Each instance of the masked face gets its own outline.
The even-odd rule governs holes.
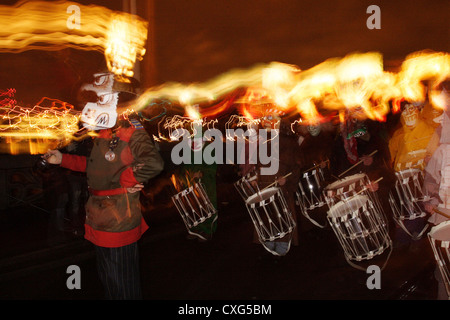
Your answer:
[[[308,132],[313,136],[315,137],[319,135],[321,131],[321,129],[320,125],[309,125],[307,128]]]
[[[417,121],[419,117],[419,109],[413,105],[408,103],[402,113],[402,117],[408,127],[415,127],[417,123]]]
[[[363,108],[359,106],[354,108],[349,111],[350,112],[350,116],[352,119],[362,121],[367,119],[367,117],[366,113]]]
[[[118,114],[117,113],[117,109],[118,93],[111,93],[102,95],[97,103],[89,102],[86,104],[82,111],[81,120],[84,127],[90,130],[99,130],[111,128],[116,124]]]
[[[275,115],[271,115],[264,117],[261,122],[262,127],[266,130],[269,131],[273,129],[275,130],[280,128],[280,122],[281,118]]]
[[[111,128],[116,124],[118,113],[117,115],[118,93],[113,91],[114,75],[107,73],[99,73],[94,75],[94,81],[83,86],[81,90],[95,92],[97,96],[97,102],[87,102],[82,111],[81,120],[84,127],[90,130],[99,130]]]

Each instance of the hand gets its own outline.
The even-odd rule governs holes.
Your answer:
[[[377,182],[371,182],[367,185],[367,189],[372,192],[376,192],[379,188],[379,186]]]
[[[130,193],[140,192],[144,187],[144,185],[140,183],[137,184],[132,187],[127,188],[127,192]]]
[[[429,213],[434,213],[435,206],[430,203],[425,203],[424,206],[425,211]]]
[[[286,178],[282,177],[278,179],[277,178],[277,183],[281,186],[283,186],[286,182]]]
[[[373,162],[373,157],[364,155],[360,159],[363,163],[366,166],[370,166]]]
[[[58,165],[61,164],[62,160],[62,153],[58,150],[49,150],[41,157],[44,159],[49,163]]]
[[[143,163],[139,163],[137,164],[132,167],[133,172],[135,172],[141,169],[144,165]]]
[[[198,178],[198,179],[202,178],[203,174],[201,171],[198,171],[193,174],[193,178]]]
[[[319,164],[322,169],[326,168],[328,164],[328,161],[321,161],[321,163]]]

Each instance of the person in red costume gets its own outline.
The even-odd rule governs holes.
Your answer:
[[[84,90],[94,91],[98,97],[97,102],[88,102],[82,112],[81,120],[86,128],[97,132],[90,155],[84,156],[62,153],[58,150],[49,150],[43,157],[50,163],[76,171],[86,172],[90,196],[86,204],[85,238],[94,244],[96,249],[99,276],[104,286],[106,299],[142,299],[141,291],[138,250],[137,242],[148,227],[141,213],[139,197],[145,182],[156,176],[163,170],[164,162],[150,137],[138,120],[118,120],[116,108],[121,92],[116,89],[114,75],[109,73],[100,73],[95,75],[93,83],[85,86]]]

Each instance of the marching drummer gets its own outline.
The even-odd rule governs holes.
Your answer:
[[[425,121],[421,115],[423,107],[423,103],[401,99],[400,101],[401,119],[400,117],[401,126],[393,134],[389,142],[389,147],[392,169],[398,173],[408,169],[423,170],[425,166],[427,157],[427,147],[433,135],[435,128]],[[403,223],[405,228],[409,229],[411,234],[415,236],[419,235],[426,225],[425,219],[406,219]],[[397,247],[402,247],[409,244],[411,239],[403,232],[402,228],[396,226],[394,239]],[[398,103],[399,101],[393,102]]]
[[[376,191],[385,192],[385,188],[380,188],[377,180],[383,177],[381,184],[388,185],[393,179],[389,174],[389,169],[387,163],[389,158],[389,154],[386,128],[384,124],[374,120],[368,119],[361,107],[347,109],[344,114],[344,119],[340,121],[338,133],[335,140],[332,156],[333,168],[334,177],[339,179],[353,173],[362,171],[367,174],[371,181],[367,188],[372,191]],[[382,195],[380,195],[381,200],[386,198]]]
[[[280,114],[277,114],[275,106],[270,105],[263,116],[261,123],[261,128],[269,132],[272,130],[279,130],[279,134],[276,139],[265,141],[261,143],[278,144],[272,149],[276,152],[270,156],[279,158],[279,171],[275,174],[267,175],[257,174],[257,180],[251,182],[257,184],[258,188],[262,189],[275,183],[280,186],[285,197],[288,206],[288,210],[292,212],[292,217],[297,225],[295,198],[294,194],[299,176],[295,159],[296,151],[298,147],[295,136],[292,133],[289,126],[285,126],[285,119],[281,118]],[[274,241],[266,241],[263,245],[269,252],[274,252],[279,256],[283,256],[288,253],[291,244],[297,247],[298,243],[298,231],[296,226],[292,233]],[[260,173],[265,166],[260,163],[253,165],[248,165],[248,158],[240,165],[241,176],[245,176],[248,172],[253,171]],[[260,244],[256,231],[255,230],[253,242]]]
[[[435,226],[445,221],[450,220],[450,119],[449,96],[443,85],[440,92],[444,103],[442,107],[447,110],[442,114],[442,124],[438,132],[439,140],[439,144],[428,163],[425,169],[424,183],[424,187],[431,197],[431,200],[425,204],[425,210],[432,215],[428,221]],[[438,292],[437,299],[447,300],[448,296],[446,292],[444,282],[437,266],[435,276],[438,282]],[[447,88],[449,83],[446,82]]]
[[[212,213],[212,216],[196,226],[190,229],[187,236],[187,239],[196,239],[201,242],[211,240],[217,229],[218,218],[218,214],[216,182],[217,165],[216,163],[206,164],[202,156],[202,163],[195,163],[192,161],[189,163],[184,163],[180,170],[185,171],[179,175],[184,176],[191,181],[186,181],[187,185],[191,185],[197,181],[201,181],[209,200],[216,210],[216,212]],[[208,142],[204,136],[201,128],[197,128],[196,132],[192,138],[189,137],[192,156],[191,159],[194,159],[194,153],[202,153]]]

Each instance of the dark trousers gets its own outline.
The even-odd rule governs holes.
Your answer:
[[[109,300],[135,300],[142,299],[140,280],[139,255],[137,242],[126,246],[116,248],[96,247],[98,273],[105,290],[105,298]]]

